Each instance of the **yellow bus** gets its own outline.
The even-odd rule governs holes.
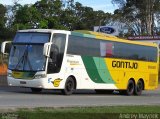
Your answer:
[[[33,92],[39,92],[43,89],[57,89],[61,90],[63,94],[68,95],[72,94],[75,90],[82,89],[92,89],[99,93],[105,92],[106,93],[110,93],[116,90],[123,94],[130,95],[141,95],[142,90],[152,90],[158,88],[158,69],[159,65],[158,52],[158,48],[157,44],[137,42],[121,39],[101,33],[94,32],[90,31],[68,31],[62,30],[40,29],[30,29],[28,30],[22,30],[18,31],[14,39],[11,44],[12,45],[9,57],[8,76],[8,85],[11,86],[27,87],[31,88]],[[1,48],[1,52],[5,55],[5,47],[8,42],[4,42]]]

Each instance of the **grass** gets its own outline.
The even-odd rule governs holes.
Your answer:
[[[141,115],[146,115],[150,116],[150,115],[158,117],[160,117],[160,106],[109,106],[105,107],[88,107],[64,108],[44,108],[26,109],[19,109],[16,111],[8,113],[2,113],[1,119],[41,119],[118,119],[122,118],[123,119],[126,115],[126,117],[130,117],[129,119],[134,115],[138,117],[141,113]],[[144,118],[142,119],[146,119],[148,118]]]

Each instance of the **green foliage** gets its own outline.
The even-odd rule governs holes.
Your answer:
[[[1,40],[5,39],[5,35],[6,33],[5,29],[6,17],[5,18],[6,9],[1,3],[0,6],[0,38]]]
[[[17,30],[26,29],[38,28],[47,29],[53,29],[76,30],[93,30],[93,27],[101,25],[112,24],[113,22],[117,22],[124,23],[125,25],[128,29],[128,33],[124,34],[124,33],[119,34],[122,36],[128,36],[133,34],[140,35],[148,34],[147,29],[147,22],[148,24],[147,17],[148,19],[146,12],[146,0],[111,0],[115,3],[118,4],[120,8],[116,10],[115,10],[114,14],[106,13],[102,11],[94,11],[93,8],[85,6],[78,2],[74,2],[74,0],[65,1],[61,0],[40,0],[35,3],[36,4],[32,4],[28,5],[28,4],[22,6],[16,2],[15,1],[13,6],[4,6],[0,3],[0,39],[6,40],[7,39],[13,39],[14,34]],[[160,16],[159,18],[160,10],[160,1],[158,0],[153,0],[154,2],[153,10],[153,15],[156,21],[160,21]],[[160,27],[159,29],[152,24],[152,30],[156,32],[156,34],[160,34]]]
[[[6,17],[5,18],[6,9],[1,3],[0,5],[0,28],[4,28],[5,27]]]
[[[15,20],[13,24],[15,27],[16,25],[18,29],[22,29],[35,28],[37,27],[40,20],[41,20],[41,16],[39,15],[41,15],[37,9],[35,7],[27,5],[23,5],[25,6],[21,6],[17,11],[15,16]]]
[[[4,25],[0,29],[0,39],[8,39],[13,38],[13,36],[17,30],[26,29],[38,28],[47,29],[54,29],[75,30],[93,30],[93,27],[102,24],[100,25],[105,25],[111,21],[111,17],[112,15],[108,13],[104,13],[103,11],[94,11],[93,8],[84,6],[80,3],[78,2],[74,3],[74,0],[70,0],[66,2],[64,2],[61,0],[39,0],[41,1],[37,1],[35,4],[27,5],[27,4],[23,6],[15,2],[13,6],[6,6],[0,5],[0,26]],[[8,16],[6,20],[5,14],[7,9],[8,10]]]
[[[112,2],[119,5],[119,9],[115,10],[114,15],[116,15],[121,22],[125,23],[125,24],[128,29],[128,34],[131,35],[151,35],[158,34],[160,31],[160,27],[159,29],[156,22],[160,21],[160,16],[159,18],[160,12],[160,0],[112,0]]]

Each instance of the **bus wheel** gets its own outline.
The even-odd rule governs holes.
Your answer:
[[[73,78],[72,77],[68,77],[66,83],[65,82],[65,87],[62,91],[63,94],[66,95],[70,95],[74,92],[75,88],[75,83]]]
[[[43,90],[40,88],[31,88],[32,92],[35,93],[39,93]]]
[[[133,95],[135,87],[133,80],[129,80],[126,92],[126,95],[131,96],[129,95]]]
[[[126,90],[120,90],[119,92],[123,95],[129,95],[127,96],[133,95],[135,87],[133,80],[129,80],[128,85]]]
[[[140,80],[139,80],[136,85],[135,87],[134,94],[137,95],[141,95],[142,94],[143,86],[143,82]]]

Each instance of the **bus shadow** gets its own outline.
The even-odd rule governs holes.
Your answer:
[[[1,92],[6,93],[4,92],[8,93],[6,92],[13,93],[27,94],[40,95],[63,95],[60,90],[53,90],[43,89],[42,92],[36,92],[38,93],[32,92],[30,88],[18,87],[1,86],[0,89],[0,94]],[[105,93],[98,94],[93,90],[76,90],[72,95],[76,96],[77,94],[77,96],[82,95],[80,96],[85,95],[91,95],[89,96],[94,95],[92,96],[99,95],[117,95],[113,93],[114,94],[103,94]]]
[[[1,86],[0,89],[0,94],[1,92],[6,93],[4,92],[8,93],[6,92],[13,93],[25,94],[36,95],[56,95],[65,96],[67,95],[63,95],[60,90],[51,90],[43,89],[42,92],[37,93],[33,93],[30,88],[15,87]],[[77,90],[71,95],[74,96],[125,96],[127,95],[123,95],[118,92],[119,91],[115,91],[112,93],[97,93],[93,90]],[[144,91],[141,96],[157,96],[155,97],[159,96],[159,93],[158,92],[160,91],[156,90],[158,91]]]

